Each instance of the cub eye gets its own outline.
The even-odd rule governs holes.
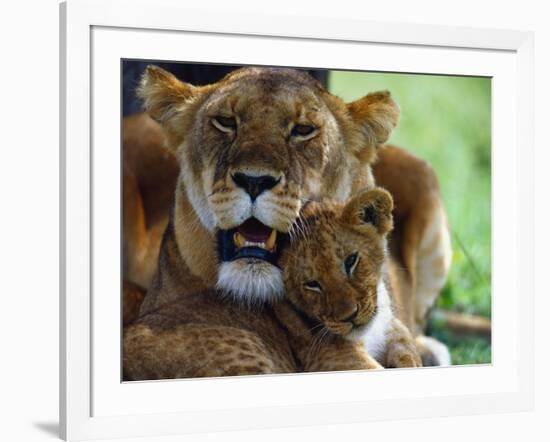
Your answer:
[[[301,124],[295,124],[291,131],[291,136],[294,137],[311,137],[316,134],[317,130],[317,128],[313,126],[309,125]]]
[[[217,116],[212,119],[212,122],[215,127],[220,130],[224,132],[230,132],[236,129],[237,125],[236,119],[233,117]]]
[[[318,281],[314,280],[310,280],[312,281],[307,281],[304,285],[305,288],[309,290],[320,292],[322,291],[321,285],[320,285]]]
[[[358,255],[359,254],[355,253],[350,255],[345,259],[344,264],[345,272],[349,275],[351,275],[357,264],[358,260]]]

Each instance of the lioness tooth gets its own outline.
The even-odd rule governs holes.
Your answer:
[[[265,245],[267,250],[273,250],[276,242],[277,235],[277,231],[274,229],[273,229]]]
[[[236,231],[233,236],[233,241],[235,245],[238,249],[245,247],[257,247],[268,250],[268,251],[272,251],[275,245],[276,237],[276,231],[273,230],[268,239],[266,243],[262,242],[258,242],[248,241],[243,235]]]
[[[238,232],[235,232],[233,238],[233,240],[237,248],[241,248],[245,246],[246,242],[245,238]]]
[[[266,249],[265,244],[266,243],[260,242],[259,242],[245,241],[244,247],[257,247]]]

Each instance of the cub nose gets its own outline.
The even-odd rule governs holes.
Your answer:
[[[273,188],[280,180],[270,175],[255,176],[246,174],[241,172],[237,172],[232,175],[232,178],[236,185],[240,187],[246,191],[249,195],[253,202],[259,195],[265,191]]]

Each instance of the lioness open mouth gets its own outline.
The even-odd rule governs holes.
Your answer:
[[[263,224],[255,218],[250,218],[242,224],[230,230],[222,230],[218,231],[218,243],[220,256],[223,261],[231,261],[243,258],[253,258],[263,260],[271,263],[275,265],[286,240],[287,235],[279,232],[272,228]]]

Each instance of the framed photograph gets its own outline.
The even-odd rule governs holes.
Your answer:
[[[533,405],[533,36],[523,32],[267,15],[261,16],[192,9],[169,0],[140,2],[140,14],[129,14],[125,0],[71,0],[61,4],[61,170],[60,421],[64,440],[142,436],[529,410]]]

